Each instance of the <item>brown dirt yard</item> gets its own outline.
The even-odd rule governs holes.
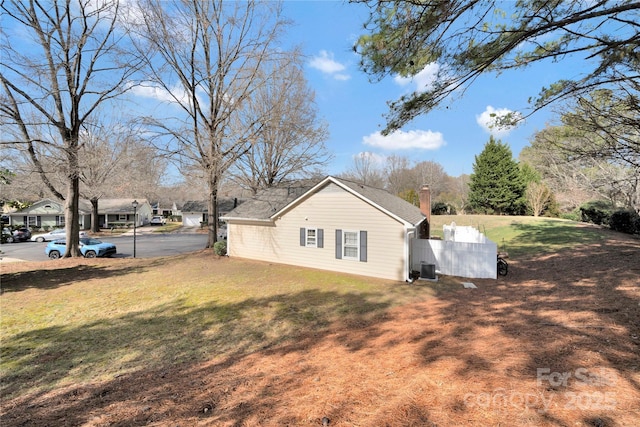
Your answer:
[[[373,317],[350,317],[315,330],[302,328],[292,339],[226,357],[156,366],[108,379],[97,380],[37,393],[2,398],[2,426],[311,426],[324,424],[335,426],[640,426],[640,240],[613,233],[604,241],[548,255],[510,261],[509,275],[495,280],[473,280],[478,289],[440,289],[433,297],[395,307]],[[36,268],[26,264],[2,265],[3,275]],[[213,260],[202,255],[202,263],[239,264],[250,261],[227,259]],[[434,284],[420,281],[410,286],[428,288]],[[105,263],[124,260],[98,260]]]

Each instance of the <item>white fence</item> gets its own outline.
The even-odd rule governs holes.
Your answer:
[[[449,241],[461,242],[478,243],[486,243],[491,241],[476,228],[469,226],[456,226],[455,222],[452,222],[451,225],[444,225],[443,228],[444,236],[444,240]]]
[[[456,227],[453,223],[452,226],[445,226],[445,240],[412,239],[411,258],[412,270],[421,271],[421,263],[434,264],[437,273],[468,278],[497,278],[497,245],[475,229],[471,227]]]

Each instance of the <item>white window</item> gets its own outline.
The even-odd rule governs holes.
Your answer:
[[[127,221],[127,219],[128,215],[126,214],[119,214],[118,221]]]
[[[38,217],[34,216],[28,216],[27,218],[27,222],[25,225],[28,227],[34,227],[39,225],[38,222]]]
[[[349,259],[358,260],[360,259],[359,252],[360,245],[359,240],[359,231],[343,231],[343,236],[342,249],[343,259]]]
[[[317,247],[317,229],[313,228],[308,228],[306,229],[305,242],[305,246],[308,247]]]
[[[61,215],[60,216],[56,216],[56,225],[62,227],[66,226],[65,225],[65,217]]]

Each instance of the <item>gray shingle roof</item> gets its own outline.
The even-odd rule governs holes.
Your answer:
[[[113,214],[127,212],[133,212],[133,208],[132,205],[133,199],[122,198],[124,199],[100,199],[98,202],[98,209],[101,214]],[[146,199],[136,199],[138,206],[148,202]],[[89,211],[91,211],[91,205],[88,201]]]
[[[268,220],[274,214],[301,196],[313,187],[318,181],[312,183],[308,182],[303,182],[291,184],[286,187],[270,188],[259,191],[252,199],[250,199],[227,214],[226,217],[261,220]]]
[[[207,201],[202,200],[202,201],[186,201],[182,207],[182,212],[207,212],[208,210]]]
[[[391,194],[385,190],[376,188],[339,178],[329,177],[314,183],[305,182],[287,187],[265,189],[259,192],[256,196],[230,212],[224,217],[231,219],[269,220],[277,213],[313,188],[319,189],[323,186],[333,182],[345,187],[371,203],[404,221],[413,225],[420,223],[424,218],[419,208],[398,197]]]
[[[234,209],[234,205],[239,205],[245,202],[245,199],[233,198],[219,198],[218,201],[218,212],[229,212]],[[204,200],[198,201],[189,201],[185,202],[182,208],[182,212],[208,212],[208,201]]]

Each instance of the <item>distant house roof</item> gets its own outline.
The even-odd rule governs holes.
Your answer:
[[[208,205],[207,201],[188,201],[183,204],[181,211],[185,213],[188,212],[207,212],[208,210],[207,204]]]
[[[364,200],[390,215],[402,221],[416,226],[425,219],[419,208],[392,194],[385,190],[334,177],[329,176],[311,186],[309,182],[303,182],[299,184],[286,187],[271,188],[260,191],[256,196],[227,214],[223,219],[235,219],[269,221],[297,203],[305,197],[314,193],[330,183],[334,183],[347,191]]]
[[[133,212],[132,201],[133,203],[134,199],[100,199],[98,202],[98,209],[101,214],[110,214],[128,212],[130,211]],[[146,199],[137,200],[139,206],[148,203]]]
[[[65,210],[65,206],[64,202],[48,198],[46,198],[38,201],[26,208],[7,213],[11,216],[18,216],[38,213],[36,214],[59,215],[64,215]],[[81,199],[79,202],[79,214],[91,214],[91,206],[90,202]]]
[[[111,214],[127,212],[133,212],[133,208],[131,204],[134,199],[100,199],[98,202],[98,209],[100,214]],[[12,215],[28,214],[37,210],[43,207],[51,209],[51,214],[64,214],[65,207],[64,202],[48,199],[43,199],[35,203],[31,206],[25,209],[14,212]],[[92,213],[92,206],[90,201],[85,199],[79,199],[79,213],[84,215]],[[147,203],[146,199],[140,199],[138,202],[139,206],[143,204]]]
[[[202,213],[204,212],[208,212],[208,201],[204,200],[198,201],[186,201],[181,209],[183,213],[194,212]],[[218,212],[222,212],[224,213],[229,212],[241,204],[245,202],[245,199],[233,198],[219,198],[218,201]]]

